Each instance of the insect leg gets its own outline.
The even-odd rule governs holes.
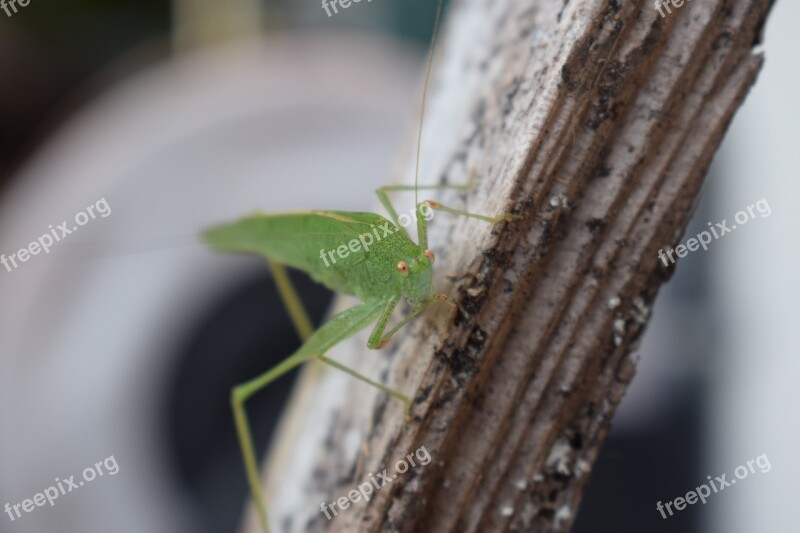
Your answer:
[[[244,401],[279,377],[313,357],[314,356],[297,352],[266,373],[253,380],[235,387],[232,392],[231,401],[237,434],[248,480],[257,510],[261,527],[264,533],[269,533],[265,502],[259,476],[256,456],[254,451],[251,430],[244,407]]]
[[[386,198],[386,193],[393,192],[421,190],[456,190],[468,192],[476,188],[477,180],[477,173],[471,172],[467,183],[453,184],[449,183],[445,184],[419,185],[421,186],[407,185],[386,185],[379,188],[376,192],[380,198],[382,194]]]
[[[424,311],[430,303],[429,301],[418,308],[413,310],[412,312],[393,327],[384,335],[383,335],[380,340],[378,344],[382,346],[389,342],[389,341],[394,334],[409,322]]]
[[[314,330],[312,323],[306,310],[289,277],[285,267],[281,264],[268,260],[267,262],[279,292],[282,301],[300,338],[305,341],[311,336]]]
[[[398,216],[396,211],[387,194],[389,192],[397,190],[406,190],[404,189],[397,189],[398,186],[382,186],[375,191],[381,203],[389,214],[392,221],[399,227]],[[412,186],[411,190],[413,190]]]
[[[435,190],[452,189],[464,191],[471,191],[475,186],[475,179],[472,174],[469,182],[465,184],[453,184],[431,185],[425,185],[416,187],[411,185],[386,185],[379,188],[375,191],[381,203],[390,215],[391,220],[399,227],[398,216],[396,211],[387,194],[393,192],[421,190]]]
[[[289,371],[311,359],[325,354],[330,348],[364,328],[372,322],[386,306],[387,300],[381,299],[367,302],[347,310],[334,316],[313,333],[296,352],[279,364],[256,378],[233,388],[231,398],[235,424],[249,484],[257,509],[262,530],[266,533],[269,531],[266,513],[265,500],[260,480],[250,427],[243,404],[253,395]]]
[[[506,213],[492,217],[456,209],[445,206],[438,202],[428,200],[426,203],[433,209],[453,214],[477,219],[492,223],[495,223],[504,220],[509,222],[522,217],[510,213]]]
[[[379,349],[387,344],[391,338],[395,333],[421,313],[432,303],[438,301],[447,302],[454,305],[448,301],[446,295],[436,295],[425,301],[417,308],[413,309],[411,313],[394,326],[385,334],[383,333],[398,301],[394,300],[388,303],[369,338],[368,347],[372,349]]]
[[[381,313],[371,334],[368,340],[367,346],[371,349],[379,349],[386,344],[382,340],[382,335],[393,313],[395,308],[399,301],[399,297],[393,295],[389,300]]]
[[[452,189],[468,191],[474,188],[474,181],[472,177],[470,182],[466,184],[452,185],[448,184],[440,185],[425,185],[416,187],[409,185],[389,185],[383,186],[375,191],[381,203],[389,213],[392,220],[395,224],[399,226],[397,213],[387,194],[391,192],[423,190],[433,190]]]
[[[352,376],[359,380],[368,384],[378,389],[386,394],[399,400],[404,403],[404,413],[407,417],[410,413],[411,403],[408,397],[397,391],[372,380],[350,368],[334,360],[324,356],[318,356],[319,360]]]
[[[410,185],[385,185],[375,191],[382,205],[386,208],[394,222],[397,224],[397,214],[386,193],[392,192],[422,190],[457,190],[465,192],[472,191],[477,185],[477,176],[476,172],[471,172],[467,183],[455,184],[445,184],[414,186]],[[426,204],[430,207],[455,214],[473,217],[493,223],[502,220],[512,220],[515,215],[505,215],[497,217],[490,217],[447,208],[437,202],[428,201],[417,204],[417,214],[422,214],[420,207]],[[427,249],[427,219],[417,216],[418,243],[421,248]]]

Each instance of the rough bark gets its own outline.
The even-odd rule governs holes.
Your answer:
[[[635,351],[658,289],[673,273],[657,259],[657,251],[677,244],[694,209],[704,176],[727,126],[757,76],[763,58],[754,52],[771,0],[705,0],[687,3],[662,19],[650,1],[566,0],[457,0],[448,17],[435,68],[423,152],[426,181],[460,182],[472,171],[481,176],[476,192],[436,196],[444,203],[486,213],[513,211],[523,219],[490,227],[478,221],[436,214],[429,238],[437,255],[438,289],[456,298],[458,311],[436,308],[406,327],[383,351],[368,352],[362,335],[336,349],[331,355],[414,397],[413,421],[403,430],[400,404],[333,371],[307,370],[270,457],[268,489],[272,523],[282,530],[483,532],[568,530],[576,514],[582,491],[619,402],[636,370]],[[434,461],[415,467],[329,521],[320,510],[320,502],[331,502],[409,454],[424,445]]]

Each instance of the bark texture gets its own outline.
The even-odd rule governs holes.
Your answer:
[[[484,213],[515,212],[523,219],[494,226],[437,212],[430,229],[430,244],[437,254],[438,289],[457,298],[458,311],[437,306],[400,332],[383,351],[368,352],[363,335],[335,349],[330,355],[414,397],[413,421],[403,430],[401,404],[334,372],[310,367],[296,393],[270,457],[268,490],[272,524],[281,530],[448,532],[567,531],[574,520],[582,492],[618,404],[636,370],[636,349],[657,292],[673,272],[658,260],[657,250],[677,244],[694,209],[703,179],[730,120],[756,78],[763,57],[753,51],[772,2],[768,0],[696,0],[661,16],[650,1],[582,0],[462,0],[452,5],[437,54],[423,145],[423,182],[462,182],[472,171],[479,175],[478,189],[468,194],[435,195],[442,203]],[[391,479],[396,462],[424,445],[431,464],[416,466],[328,521],[319,505],[340,498],[385,468]],[[410,180],[411,154],[404,174]]]

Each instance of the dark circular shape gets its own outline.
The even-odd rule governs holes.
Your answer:
[[[297,349],[301,343],[266,268],[263,275],[247,280],[217,301],[196,324],[175,352],[175,362],[167,391],[162,421],[168,464],[174,465],[176,479],[196,507],[195,511],[209,532],[234,531],[239,521],[248,490],[230,408],[230,392],[233,387],[257,376],[277,364]],[[246,403],[257,452],[262,455],[290,392],[297,372],[292,372],[257,394]],[[314,323],[318,325],[332,298],[331,293],[301,273],[291,271],[290,276]]]

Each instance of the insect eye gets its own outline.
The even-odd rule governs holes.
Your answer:
[[[403,261],[400,261],[396,266],[397,271],[404,275],[406,277],[408,276],[409,268],[407,263]]]
[[[427,257],[431,264],[433,264],[435,260],[435,256],[434,253],[430,250],[425,250],[424,254]]]

